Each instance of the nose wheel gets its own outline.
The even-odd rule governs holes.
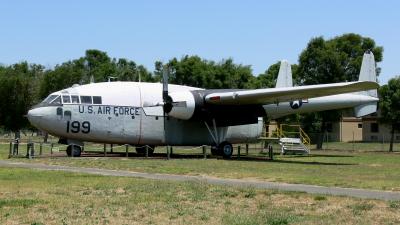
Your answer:
[[[81,155],[82,150],[81,146],[75,145],[68,145],[67,150],[66,148],[67,155],[70,157],[73,153],[73,157],[80,157]]]

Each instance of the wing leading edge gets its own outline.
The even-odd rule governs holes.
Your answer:
[[[303,99],[326,96],[347,93],[369,90],[378,88],[379,86],[376,82],[368,81],[357,81],[355,82],[348,82],[329,84],[313,85],[293,87],[272,88],[248,90],[240,90],[228,92],[217,92],[211,93],[205,96],[205,100],[207,103],[219,105],[239,105],[262,104],[267,104],[281,102],[285,102],[294,100]]]

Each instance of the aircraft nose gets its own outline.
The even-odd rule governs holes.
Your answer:
[[[41,120],[43,116],[42,110],[39,108],[31,108],[33,109],[29,110],[27,115],[28,119],[32,125],[37,126],[39,126]]]

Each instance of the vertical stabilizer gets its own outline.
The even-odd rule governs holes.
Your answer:
[[[376,71],[374,56],[372,52],[368,50],[368,51],[364,53],[359,77],[359,81],[370,81],[377,82]],[[375,89],[376,90],[372,90],[361,92],[363,95],[367,95],[373,97],[377,97],[377,90]]]
[[[362,61],[360,73],[359,77],[359,81],[370,81],[377,82],[376,70],[374,56],[372,52],[368,50],[364,53]],[[367,115],[373,113],[377,111],[377,104],[379,100],[378,97],[376,88],[375,90],[371,90],[359,92],[359,94],[367,96],[372,100],[368,103],[354,107],[354,112],[356,117],[359,117]]]
[[[282,60],[281,62],[279,71],[276,84],[276,88],[283,87],[291,87],[293,86],[292,79],[291,65],[286,60]]]

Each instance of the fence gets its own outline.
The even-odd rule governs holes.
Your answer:
[[[375,134],[376,139],[367,141],[362,141],[363,138],[358,136],[358,139],[356,134],[350,135],[350,137],[347,137],[346,142],[340,141],[343,137],[341,138],[339,134],[335,133],[327,133],[323,134],[319,133],[308,133],[312,141],[313,145],[312,149],[315,149],[315,145],[318,139],[318,137],[322,137],[322,149],[327,150],[338,150],[361,151],[388,151],[390,143],[390,135],[384,134]],[[400,151],[400,140],[396,140],[396,138],[400,134],[395,134],[393,146],[393,151]]]
[[[83,147],[83,156],[106,157],[137,157],[168,158],[206,158],[215,157],[212,153],[210,146],[160,146],[155,149],[154,154],[150,152],[151,148],[149,145],[147,150],[137,154],[135,146],[127,145],[100,144],[96,143],[86,143]],[[8,143],[8,158],[14,157],[21,158],[21,157],[32,158],[55,157],[67,157],[66,151],[67,145],[64,145],[56,143],[32,142],[23,142],[13,141]],[[256,157],[264,159],[269,159],[273,158],[273,150],[279,155],[280,147],[278,144],[267,144],[263,142],[257,142],[259,143],[242,144],[233,146],[233,152],[232,157],[237,158]],[[6,146],[7,144],[4,143],[1,145]]]
[[[8,143],[15,140],[17,137],[20,143],[36,142],[53,143],[58,142],[58,138],[50,135],[44,135],[39,131],[22,130],[18,133],[12,132],[7,132],[0,130],[0,143]]]

